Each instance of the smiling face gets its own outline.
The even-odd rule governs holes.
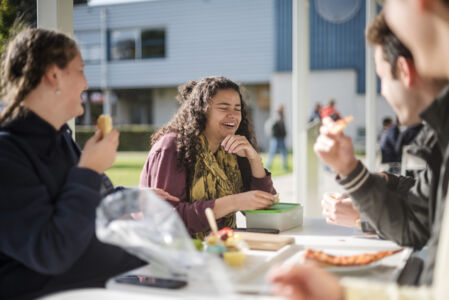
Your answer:
[[[84,64],[80,53],[78,53],[73,60],[69,62],[66,68],[62,70],[61,75],[62,73],[61,79],[59,83],[59,88],[61,92],[60,97],[64,101],[65,111],[67,112],[69,119],[82,115],[84,111],[82,104],[82,100],[81,95],[88,87],[86,78],[84,74]]]
[[[413,85],[407,86],[401,68],[397,68],[397,76],[393,76],[392,67],[390,64],[384,57],[382,46],[377,45],[374,49],[374,57],[376,68],[376,72],[381,81],[381,95],[385,97],[385,98],[392,108],[397,116],[401,125],[412,125],[420,122],[419,114],[425,109],[426,105],[418,91]],[[402,56],[397,59],[406,60]],[[412,67],[412,63],[410,63],[410,67]]]
[[[242,116],[241,113],[241,100],[238,92],[232,89],[225,89],[223,90],[219,90],[213,98],[210,101],[209,109],[206,115],[207,120],[206,123],[206,127],[204,133],[210,143],[220,143],[226,136],[235,134],[240,124]]]

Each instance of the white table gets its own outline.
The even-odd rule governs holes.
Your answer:
[[[254,299],[275,298],[268,295],[270,287],[265,280],[266,271],[275,264],[295,262],[298,258],[298,252],[306,248],[320,249],[332,253],[350,254],[372,252],[399,248],[395,243],[375,238],[367,238],[360,230],[338,226],[328,225],[323,218],[305,218],[303,226],[281,233],[281,234],[295,237],[295,244],[287,246],[277,252],[263,251],[249,251],[248,255],[243,267],[239,269],[231,269],[231,279],[236,285],[237,291],[246,295],[238,294],[237,299]],[[160,297],[177,297],[185,299],[207,299],[216,298],[215,290],[209,288],[202,282],[190,281],[187,287],[177,290],[171,290],[120,284],[111,279],[107,285],[108,289],[131,293],[144,294]],[[409,254],[411,250],[407,249],[403,253],[395,255],[382,261],[378,266],[365,271],[337,274],[343,276],[354,275],[358,277],[362,276],[374,280],[390,281],[394,280]],[[160,270],[154,269],[150,265],[133,271],[130,273],[160,276]]]

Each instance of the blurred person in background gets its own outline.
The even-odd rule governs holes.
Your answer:
[[[284,110],[284,105],[279,105],[276,111],[276,115],[272,118],[268,120],[265,125],[267,133],[270,138],[269,152],[268,153],[267,169],[271,170],[273,160],[275,155],[279,151],[282,157],[283,161],[283,169],[288,171],[287,155],[287,151],[285,143],[285,139],[287,134],[285,123]]]
[[[321,121],[321,111],[322,107],[320,103],[317,103],[309,119],[309,122]]]
[[[336,121],[340,119],[341,119],[341,117],[340,113],[336,110],[335,105],[335,99],[331,99],[328,101],[328,105],[322,108],[320,112],[320,119],[322,120],[327,117],[329,117],[333,120]]]
[[[381,163],[400,162],[400,158],[395,149],[395,145],[399,134],[399,130],[398,126],[394,123],[392,119],[388,117],[385,117],[382,122],[383,129],[381,133],[379,141],[379,145],[381,149]]]

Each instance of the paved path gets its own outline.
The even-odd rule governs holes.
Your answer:
[[[295,186],[293,178],[293,173],[289,174],[275,177],[273,179],[274,186],[280,195],[282,202],[287,202],[295,203],[299,202],[295,200],[294,193]],[[335,182],[335,175],[329,171],[325,171],[324,168],[320,171],[319,178],[319,184],[318,182],[319,189],[318,193],[321,195],[326,192],[341,192],[344,190]]]

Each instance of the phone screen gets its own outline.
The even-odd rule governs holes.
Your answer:
[[[142,275],[126,275],[115,278],[115,281],[119,283],[123,283],[136,285],[143,286],[156,287],[172,289],[177,289],[183,287],[187,285],[187,281],[168,279],[158,278],[150,276]]]

